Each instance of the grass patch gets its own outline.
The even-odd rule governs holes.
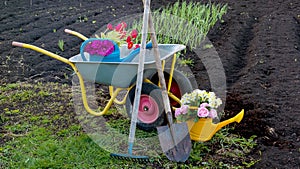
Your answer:
[[[115,166],[116,161],[115,161],[109,157],[109,153],[102,149],[96,144],[86,135],[82,133],[77,136],[71,136],[68,134],[63,136],[62,138],[60,134],[56,135],[51,131],[46,128],[41,128],[35,127],[32,131],[28,133],[23,137],[7,143],[1,150],[2,157],[0,158],[3,164],[11,168],[81,168],[94,168],[92,167],[103,168],[101,167],[110,168],[111,166]]]
[[[133,168],[139,168],[146,167],[151,168],[155,167],[172,168],[244,168],[247,163],[248,167],[251,163],[255,164],[255,160],[248,157],[247,158],[245,153],[238,152],[243,150],[238,147],[233,140],[239,140],[240,138],[236,136],[229,136],[228,139],[232,139],[230,142],[225,141],[226,143],[226,150],[213,148],[212,147],[218,145],[218,143],[222,141],[224,145],[224,140],[217,136],[212,142],[201,143],[195,142],[193,144],[193,150],[187,163],[184,164],[171,162],[163,156],[161,158],[151,159],[153,163],[142,164],[110,158],[109,153],[102,149],[96,144],[85,134],[81,132],[79,135],[64,135],[56,134],[46,128],[41,128],[35,127],[32,131],[21,137],[17,137],[0,148],[0,162],[9,168],[75,168]],[[256,144],[251,139],[249,140],[245,139],[244,141],[250,144]],[[219,133],[225,133],[223,131]]]
[[[168,160],[163,154],[159,157],[151,157],[151,163],[142,164],[129,161],[118,160],[110,158],[109,153],[100,147],[84,132],[80,123],[74,118],[71,93],[66,91],[71,90],[69,86],[53,83],[29,85],[31,84],[20,83],[12,85],[2,85],[0,88],[5,90],[1,90],[1,95],[7,96],[6,102],[0,105],[0,109],[5,111],[1,115],[1,131],[0,135],[1,139],[0,144],[0,168],[241,168],[254,165],[257,160],[247,156],[256,145],[254,137],[248,139],[232,134],[233,128],[225,128],[216,133],[211,141],[202,143],[198,142],[193,142],[192,152],[190,157],[186,163],[175,163]],[[111,114],[106,116],[107,122],[111,127],[127,135],[130,123],[128,119],[120,118],[117,111],[113,110]],[[157,135],[155,132],[148,133],[137,129],[137,138],[147,137]],[[27,98],[22,100],[17,97],[10,97],[17,94],[20,96],[24,94]],[[30,95],[25,95],[30,91],[43,91]],[[125,139],[123,147],[127,149],[127,139]],[[59,106],[62,102],[64,109]],[[107,139],[103,137],[99,139]]]
[[[227,4],[224,5],[212,3],[203,4],[199,2],[190,2],[188,3],[184,1],[182,2],[179,1],[174,4],[164,7],[153,12],[153,16],[155,31],[157,35],[158,42],[162,44],[174,44],[178,43],[183,44],[187,46],[192,50],[199,46],[206,36],[208,32],[215,24],[219,19],[220,21],[222,17],[227,11]],[[133,23],[132,27],[140,32],[141,32],[142,22],[138,20]],[[137,40],[141,39],[139,36]]]

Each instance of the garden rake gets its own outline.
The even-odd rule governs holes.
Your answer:
[[[139,56],[139,62],[137,76],[136,84],[135,95],[132,111],[132,115],[131,119],[130,130],[128,141],[128,154],[119,154],[111,153],[111,157],[119,159],[130,160],[140,162],[147,161],[149,160],[148,156],[139,156],[133,155],[132,151],[134,143],[137,119],[138,112],[140,100],[143,78],[144,67],[144,63],[146,51],[146,43],[148,28],[148,24],[150,9],[150,0],[146,0],[146,2],[144,5],[144,11],[143,20],[142,33],[141,48]]]

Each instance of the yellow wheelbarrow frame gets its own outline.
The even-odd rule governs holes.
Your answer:
[[[36,46],[24,43],[18,42],[12,42],[12,45],[15,46],[26,48],[36,51],[40,53],[44,54],[69,65],[70,65],[79,79],[79,80],[81,91],[82,98],[84,107],[89,114],[96,116],[101,116],[107,113],[113,103],[115,103],[121,105],[125,104],[127,95],[128,95],[129,91],[133,86],[134,88],[134,84],[126,88],[122,88],[116,87],[109,85],[109,90],[110,98],[108,102],[102,111],[95,111],[89,107],[86,94],[86,89],[84,84],[84,80],[80,72],[74,63],[67,59],[51,52]],[[169,97],[171,98],[180,104],[180,99],[170,92],[173,77],[173,73],[175,68],[176,58],[176,52],[173,56],[170,71],[168,90]],[[76,36],[82,39],[83,40],[87,40],[88,38],[81,34],[77,32],[67,29],[66,28],[65,32]],[[120,91],[122,91],[123,90],[127,90],[126,94],[122,100],[118,100],[116,97],[117,97]],[[149,80],[149,79],[145,78],[144,81],[148,83],[154,83]],[[162,60],[163,65],[165,65],[165,60]]]

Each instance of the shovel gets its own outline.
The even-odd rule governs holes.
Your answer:
[[[167,116],[168,126],[163,126],[157,127],[160,144],[163,151],[169,160],[179,162],[185,162],[188,158],[190,154],[191,150],[191,141],[187,124],[185,123],[181,123],[173,124],[173,119],[169,99],[164,76],[162,69],[162,64],[160,58],[160,54],[158,50],[158,46],[155,32],[151,15],[149,15],[149,23],[148,23],[150,31],[151,39],[153,47],[155,58],[158,75],[161,86],[165,112],[166,112]],[[146,4],[146,6],[150,6],[150,4]]]

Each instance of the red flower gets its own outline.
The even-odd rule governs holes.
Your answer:
[[[131,49],[133,46],[133,42],[131,41],[129,42],[128,43],[128,47],[127,45],[128,49]]]
[[[136,44],[134,48],[135,49],[139,48],[141,46],[138,44]]]
[[[131,36],[132,38],[136,38],[138,34],[138,31],[134,29],[133,31],[132,29]]]
[[[126,40],[127,44],[128,43],[131,41],[131,37],[129,35]]]
[[[109,30],[113,30],[113,28],[112,24],[109,23],[107,26],[108,31]]]

